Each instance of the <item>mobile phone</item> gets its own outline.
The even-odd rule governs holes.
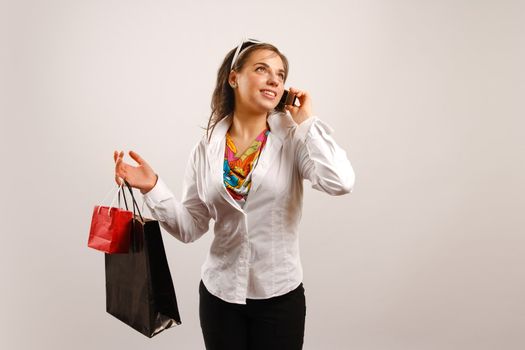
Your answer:
[[[285,89],[281,99],[278,104],[277,107],[277,108],[282,109],[284,109],[285,105],[295,105],[296,99],[297,101],[297,96],[289,91]]]

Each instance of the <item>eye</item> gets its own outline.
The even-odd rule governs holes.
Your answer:
[[[256,68],[256,71],[260,69],[266,70],[265,69],[265,67],[264,66],[260,66]]]

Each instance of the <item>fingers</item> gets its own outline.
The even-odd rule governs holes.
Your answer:
[[[118,155],[116,150],[114,154],[115,165],[115,169],[118,170],[120,166],[120,165],[123,161],[123,152],[120,152]]]
[[[292,116],[297,123],[300,123],[308,118],[312,115],[311,98],[307,91],[297,89],[293,87],[290,87],[289,90],[291,93],[295,94],[299,105],[287,105],[285,108]]]
[[[134,172],[137,167],[135,167],[125,163],[123,160],[124,155],[124,151],[114,151],[113,157],[115,162],[115,180],[118,186],[123,185],[124,181],[128,181],[127,178],[128,175],[134,177]],[[139,165],[143,165],[147,169],[149,169],[149,165],[147,163],[139,154],[133,151],[129,151],[129,154]]]
[[[125,164],[123,161],[124,152],[122,151],[119,153],[118,151],[114,151],[115,169],[115,180],[117,184],[117,185],[121,186],[126,177],[126,173]]]
[[[301,90],[291,87],[290,86],[289,91],[294,94],[299,98],[303,96],[305,96],[309,94],[305,91]]]
[[[121,178],[119,176],[115,175],[115,181],[118,186],[121,186],[123,182]]]
[[[301,90],[291,87],[290,86],[289,91],[292,93],[298,95],[302,92]]]
[[[140,157],[140,155],[133,151],[129,151],[129,154],[133,160],[134,159],[139,165],[146,163],[142,157]]]
[[[292,108],[300,108],[304,105],[302,104],[308,103],[309,99],[310,99],[308,93],[305,91],[290,87],[289,91],[294,94],[295,94],[299,105],[293,105]]]
[[[119,154],[119,152],[115,150],[113,156],[115,162],[117,162],[119,158],[122,159],[124,155],[124,153],[122,150]]]

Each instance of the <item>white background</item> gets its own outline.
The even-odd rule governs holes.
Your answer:
[[[184,324],[148,339],[105,312],[104,255],[86,246],[92,210],[113,186],[113,150],[135,150],[151,164],[179,198],[186,159],[207,122],[217,70],[225,55],[244,35],[273,43],[288,56],[291,70],[287,84],[311,92],[315,114],[335,129],[334,138],[346,150],[357,175],[353,194],[335,198],[313,190],[306,182],[303,218],[300,230],[307,303],[305,349],[414,350],[525,349],[525,219],[525,160],[524,121],[525,3],[518,1],[300,1],[131,1],[13,0],[0,3],[0,96],[1,118],[2,250],[0,254],[0,349],[204,349],[198,316],[198,286],[200,270],[214,232],[210,232],[193,244],[184,245],[165,232],[163,236]]]

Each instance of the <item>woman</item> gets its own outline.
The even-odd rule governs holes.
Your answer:
[[[214,238],[201,272],[199,314],[206,349],[287,349],[302,349],[306,310],[298,238],[298,227],[302,209],[303,179],[308,179],[314,188],[332,195],[341,195],[352,191],[355,176],[345,151],[338,146],[330,135],[333,130],[312,113],[311,98],[306,91],[290,88],[290,93],[296,93],[300,105],[276,109],[284,91],[284,84],[288,75],[288,60],[274,45],[253,40],[246,40],[227,54],[218,72],[217,83],[211,103],[212,110],[206,133],[193,149],[187,163],[181,201],[177,200],[163,181],[136,152],[128,152],[139,166],[132,166],[123,162],[124,151],[115,152],[115,181],[120,185],[123,179],[143,193],[145,202],[165,230],[184,243],[193,242],[208,231],[210,219],[214,219]]]

